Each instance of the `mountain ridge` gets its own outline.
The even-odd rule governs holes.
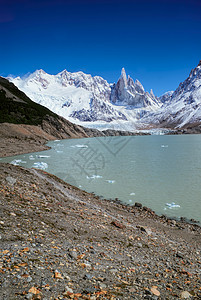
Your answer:
[[[19,77],[8,79],[22,90],[34,101],[47,107],[61,116],[77,124],[83,125],[100,124],[104,122],[108,124],[114,123],[115,125],[127,122],[131,124],[130,129],[135,130],[136,119],[140,119],[143,114],[150,110],[156,110],[160,105],[160,101],[154,96],[153,92],[149,93],[145,91],[141,83],[137,80],[134,82],[130,76],[127,77],[124,69],[121,70],[124,75],[124,80],[122,74],[116,84],[109,84],[106,80],[99,76],[92,77],[90,74],[86,74],[82,72],[78,72],[72,73],[65,70],[55,75],[48,74],[42,70],[38,70],[23,79]]]
[[[122,68],[121,75],[117,83],[110,84],[100,76],[93,76],[80,72],[71,73],[65,70],[55,75],[48,74],[41,69],[34,72],[24,79],[18,77],[9,79],[28,95],[34,101],[47,107],[61,116],[76,124],[99,129],[119,129],[127,131],[134,131],[139,129],[156,128],[162,128],[179,129],[197,126],[201,123],[201,61],[198,66],[193,70],[185,81],[180,83],[179,87],[174,91],[167,92],[160,97],[156,97],[152,90],[148,93],[137,79],[134,81],[129,75],[127,76],[124,68]]]
[[[185,128],[192,127],[193,125],[198,126],[201,122],[201,60],[196,68],[192,69],[187,79],[180,83],[178,87],[170,96],[166,98],[162,107],[156,112],[151,114],[144,117],[142,121],[148,124],[152,123],[153,124],[166,127]]]

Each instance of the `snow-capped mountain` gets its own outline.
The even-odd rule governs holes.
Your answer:
[[[145,116],[142,121],[148,123],[156,124],[160,126],[181,128],[190,124],[197,123],[201,123],[201,60],[197,67],[191,71],[189,76],[184,82],[180,83],[179,87],[171,94],[164,97],[160,100],[165,103],[158,111]]]
[[[154,108],[159,108],[160,104],[160,103],[154,95],[152,90],[151,90],[150,94],[144,90],[144,89],[141,83],[137,80],[134,82],[132,78],[129,75],[127,79],[126,73],[124,68],[123,67],[121,74],[121,76],[118,81],[114,86],[112,90],[111,99],[113,103],[117,104],[133,106],[133,108],[145,108],[149,107],[153,109]]]
[[[144,91],[142,84],[136,80],[135,84],[132,78],[126,76],[125,70],[123,68],[121,76],[116,84],[110,84],[105,80],[98,76],[93,77],[82,72],[71,73],[65,70],[55,75],[48,74],[42,70],[38,70],[28,76],[23,78],[17,77],[16,78],[10,77],[8,79],[15,84],[18,88],[24,92],[34,101],[48,108],[54,112],[75,123],[91,127],[113,128],[118,129],[133,130],[137,121],[147,112],[157,110],[161,104],[159,100],[154,96],[153,92],[149,93]]]

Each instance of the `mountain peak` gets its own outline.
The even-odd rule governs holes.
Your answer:
[[[39,69],[34,72],[36,75],[40,74],[38,75],[46,74],[46,73],[43,69]]]
[[[152,89],[151,88],[150,93],[151,97],[154,97],[155,99],[155,96]]]
[[[121,71],[121,76],[123,77],[127,77],[126,74],[125,68],[123,67]]]
[[[68,73],[68,72],[65,68],[63,71],[59,72],[59,74],[63,74]]]
[[[124,68],[122,68],[121,72],[121,76],[119,80],[121,81],[124,87],[127,87],[127,76]]]
[[[198,66],[198,67],[201,66],[201,61],[200,59]]]

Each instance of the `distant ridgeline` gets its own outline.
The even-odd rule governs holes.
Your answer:
[[[43,120],[47,115],[57,117],[57,115],[52,112],[48,109],[34,102],[29,98],[12,83],[7,80],[7,79],[0,77],[0,123],[6,122],[11,123],[18,124],[37,125],[41,125]]]

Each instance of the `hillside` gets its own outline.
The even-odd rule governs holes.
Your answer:
[[[6,300],[35,299],[100,299],[121,300],[130,299],[200,299],[201,295],[200,284],[200,258],[201,228],[197,225],[188,224],[182,221],[173,220],[158,216],[151,210],[139,204],[131,207],[105,200],[80,190],[45,172],[34,169],[28,169],[7,164],[0,164],[0,220],[0,298]]]

